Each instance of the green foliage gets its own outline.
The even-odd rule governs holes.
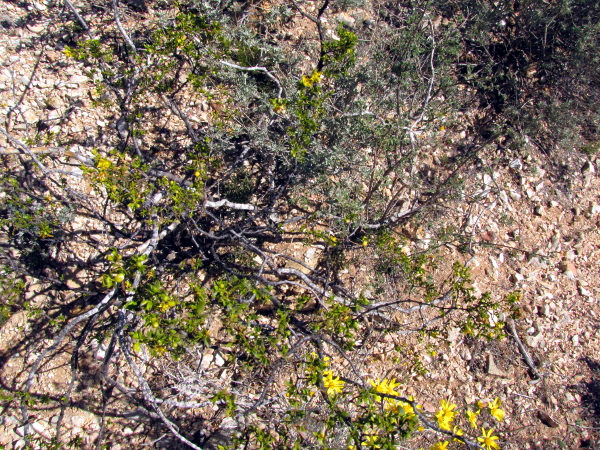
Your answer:
[[[529,0],[516,15],[514,2],[418,1],[411,5],[376,2],[372,10],[378,26],[331,27],[325,22],[314,24],[313,39],[293,40],[287,30],[307,5],[259,5],[224,2],[181,2],[147,28],[131,32],[138,52],[131,52],[109,28],[64,49],[67,56],[91,68],[95,112],[116,119],[116,129],[82,167],[86,195],[56,173],[42,174],[7,158],[7,171],[1,177],[0,229],[15,252],[0,277],[0,322],[6,321],[26,290],[20,274],[33,272],[54,289],[72,290],[85,303],[114,292],[89,325],[100,338],[120,329],[131,340],[135,359],[149,354],[178,368],[148,381],[158,396],[170,389],[169,399],[209,401],[232,417],[255,415],[233,437],[232,448],[396,448],[416,433],[422,423],[412,399],[382,398],[381,384],[368,388],[356,373],[333,374],[333,354],[352,365],[373,330],[386,335],[398,330],[444,340],[449,327],[457,327],[467,336],[498,340],[504,335],[500,312],[517,317],[519,293],[494,302],[489,293],[475,294],[469,269],[462,260],[473,240],[463,227],[434,220],[439,205],[471,202],[462,194],[477,167],[477,152],[501,132],[511,136],[518,148],[541,122],[553,123],[578,100],[565,94],[552,99],[544,87],[561,86],[569,78],[560,64],[585,72],[588,62],[576,63],[571,59],[588,51],[596,60],[597,28],[595,6],[586,17],[583,2],[566,0],[548,5]],[[431,150],[419,141],[426,135],[436,147],[453,145],[439,136],[445,127],[463,126],[467,115],[458,113],[474,107],[474,102],[500,117],[464,140],[464,155],[444,157],[430,172]],[[428,369],[414,349],[398,343],[390,357],[412,374],[425,375]],[[71,270],[69,252],[86,254],[75,262],[85,286],[76,288],[42,272],[57,267]],[[181,416],[169,407],[163,410],[184,428],[193,421],[217,429],[220,422],[200,408]],[[587,155],[597,152],[594,117],[578,150]],[[449,242],[463,252],[456,262],[441,261],[443,244]],[[54,333],[70,318],[61,312],[46,322]],[[530,80],[526,74],[534,63],[547,79]],[[564,132],[574,133],[586,115],[582,110]],[[316,403],[318,428],[306,426]],[[127,312],[118,324],[112,311],[124,308]],[[50,155],[44,160],[59,166],[62,156]],[[220,356],[219,364],[203,364],[208,356]],[[534,39],[543,29],[548,31],[546,42]],[[530,100],[537,100],[535,111],[524,110]],[[32,404],[31,393],[22,394],[23,401]],[[68,228],[71,216],[83,219]],[[592,80],[580,90],[592,90]],[[195,378],[176,378],[192,372]]]

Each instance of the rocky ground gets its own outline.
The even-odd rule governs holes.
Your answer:
[[[388,336],[365,347],[364,373],[372,377],[394,376],[432,413],[439,398],[450,398],[461,405],[502,398],[507,419],[495,427],[503,449],[599,448],[600,444],[600,305],[599,261],[600,187],[596,157],[572,156],[568,173],[561,173],[532,146],[526,154],[484,155],[492,170],[472,183],[481,189],[475,210],[455,212],[469,218],[476,256],[470,261],[476,289],[500,299],[513,290],[521,290],[520,317],[514,327],[527,352],[520,351],[513,337],[490,341],[471,340],[452,328],[441,338],[428,338],[407,342],[404,336]],[[114,118],[89,107],[96,94],[83,66],[65,56],[56,38],[63,24],[57,23],[44,3],[33,3],[26,7],[3,1],[0,16],[0,125],[23,140],[39,131],[43,141],[31,143],[39,148],[59,141],[89,157],[92,148],[104,146],[107,127],[115,127]],[[95,379],[77,380],[77,401],[64,409],[48,408],[34,400],[32,427],[43,441],[56,435],[56,423],[61,420],[64,443],[80,437],[76,448],[93,448],[101,428],[105,425],[107,442],[112,450],[138,448],[152,440],[146,436],[146,423],[138,411],[122,399],[111,408],[111,417],[103,422],[102,411],[88,407],[101,397]],[[34,332],[35,319],[25,311],[13,315],[0,330],[3,396],[19,390],[30,365],[38,355],[27,347],[27,337]],[[71,382],[68,367],[71,349],[64,347],[37,378],[34,391],[59,400]],[[25,445],[17,402],[5,402],[0,421],[0,445],[17,450]],[[414,360],[393,362],[387,357],[394,347],[410,345]],[[102,359],[105,348],[99,345],[87,351],[91,374]],[[448,259],[468,260],[450,244],[441,251]],[[218,353],[206,363],[217,367],[224,364]],[[524,353],[528,353],[540,377],[533,376]],[[460,136],[461,129],[448,130],[445,140]],[[37,9],[36,21],[21,21]],[[308,263],[316,251],[309,249],[304,256]],[[132,375],[124,371],[118,375],[124,380]],[[404,448],[419,448],[417,442]],[[4,152],[12,151],[3,143]]]

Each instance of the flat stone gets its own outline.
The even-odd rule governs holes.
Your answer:
[[[574,275],[577,275],[577,271],[575,265],[571,262],[563,260],[559,263],[559,268],[563,273],[570,272]]]
[[[73,426],[78,427],[82,427],[85,421],[85,418],[81,416],[73,416],[71,419]]]
[[[70,78],[69,83],[81,84],[89,81],[89,79],[87,76],[81,75],[74,75]]]
[[[579,290],[580,295],[587,297],[592,297],[593,293],[588,290],[582,286],[581,287],[580,285]]]
[[[506,374],[498,368],[495,362],[491,353],[488,353],[487,368],[487,373],[490,375],[500,377],[506,377]]]
[[[32,32],[38,34],[43,32],[44,30],[45,32],[46,27],[42,25],[28,25],[27,28],[28,29]]]
[[[543,340],[543,335],[540,333],[536,334],[538,335],[532,336],[527,336],[526,335],[525,340],[528,346],[532,348],[536,348],[540,342],[541,341]]]
[[[225,363],[225,361],[222,356],[218,353],[217,353],[214,358],[215,365],[219,366],[217,367],[222,367]]]
[[[23,113],[25,120],[29,123],[37,122],[39,119],[38,113],[36,111],[32,110],[28,110]]]
[[[53,110],[57,110],[61,108],[63,104],[62,100],[58,97],[54,96],[47,98],[45,104],[48,109]]]

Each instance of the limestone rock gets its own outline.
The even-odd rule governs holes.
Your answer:
[[[487,373],[494,376],[501,377],[506,377],[506,374],[498,368],[495,362],[491,353],[488,353],[487,366]]]

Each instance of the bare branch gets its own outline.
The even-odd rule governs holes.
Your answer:
[[[264,67],[255,66],[253,67],[245,67],[234,64],[223,60],[219,60],[219,63],[239,70],[248,71],[261,71],[267,75],[270,79],[276,83],[278,90],[277,98],[281,98],[283,90],[282,86],[278,79],[267,69]]]

